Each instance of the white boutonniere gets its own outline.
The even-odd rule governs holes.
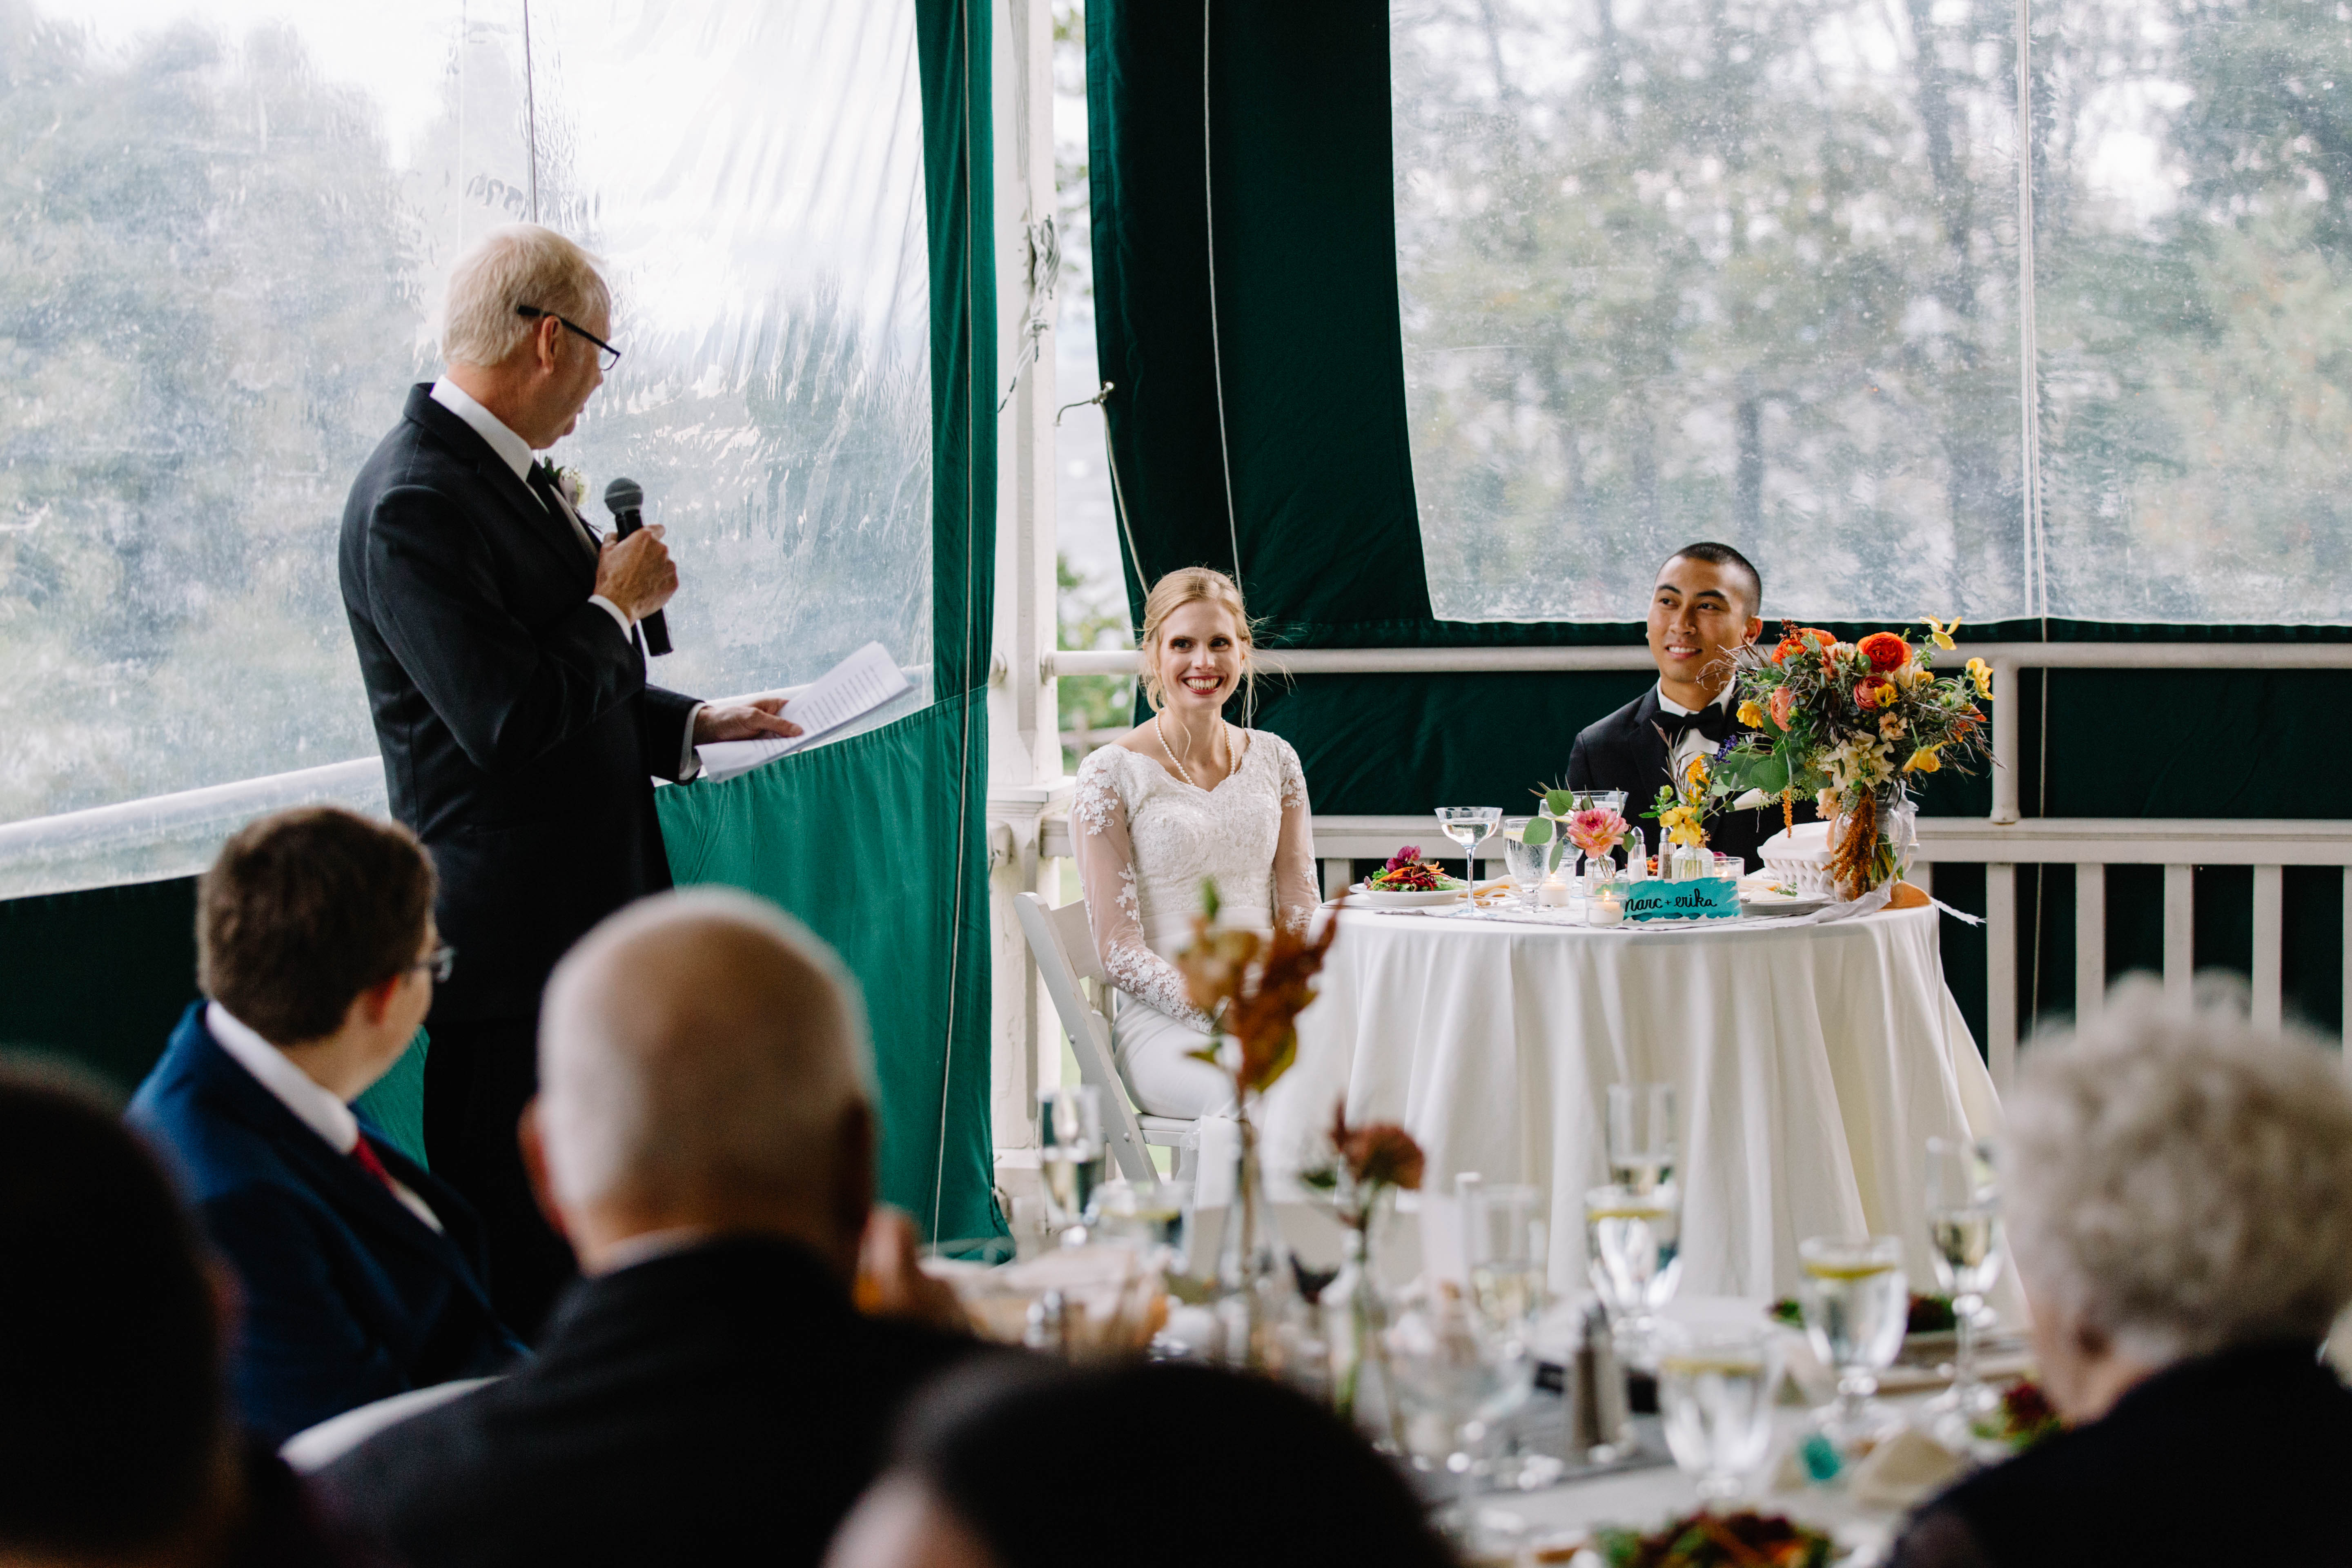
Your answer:
[[[577,469],[566,467],[555,467],[553,476],[560,493],[566,497],[575,510],[583,510],[588,494],[587,483],[583,475]]]

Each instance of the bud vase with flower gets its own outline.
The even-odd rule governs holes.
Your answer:
[[[1202,910],[1192,917],[1192,938],[1175,958],[1191,999],[1214,1024],[1210,1044],[1192,1056],[1226,1074],[1234,1083],[1234,1181],[1210,1302],[1223,1342],[1213,1349],[1213,1359],[1265,1373],[1279,1372],[1281,1327],[1296,1284],[1273,1229],[1255,1122],[1259,1099],[1291,1067],[1297,1053],[1296,1018],[1317,994],[1309,984],[1339,930],[1337,907],[1323,920],[1319,935],[1280,929],[1270,935],[1218,924],[1219,899],[1213,880],[1202,881]]]
[[[1339,1275],[1326,1291],[1327,1340],[1331,1353],[1331,1401],[1336,1413],[1394,1452],[1403,1451],[1402,1415],[1388,1359],[1386,1337],[1391,1313],[1371,1261],[1371,1239],[1397,1190],[1419,1191],[1425,1165],[1423,1151],[1402,1126],[1382,1122],[1350,1128],[1343,1103],[1335,1109],[1329,1159],[1301,1175],[1306,1185],[1327,1194],[1345,1231],[1345,1258]]]

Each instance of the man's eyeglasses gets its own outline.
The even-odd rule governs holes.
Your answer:
[[[445,984],[450,979],[457,950],[452,945],[443,944],[435,948],[424,958],[407,967],[404,973],[423,970],[428,971],[436,984]]]
[[[616,364],[622,351],[572,321],[553,312],[526,305],[516,307],[516,315],[528,319],[553,319],[564,328],[594,345],[599,352],[599,364],[602,371],[610,372]]]

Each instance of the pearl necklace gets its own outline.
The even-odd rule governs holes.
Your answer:
[[[1152,725],[1167,757],[1186,783],[1196,790],[1201,788],[1181,760],[1169,746],[1162,723],[1156,715]],[[1221,755],[1225,761],[1227,776],[1231,775],[1230,747],[1226,740],[1225,727],[1221,719],[1218,729],[1218,738]]]

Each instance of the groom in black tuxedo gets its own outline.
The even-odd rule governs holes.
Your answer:
[[[778,716],[781,701],[719,708],[648,684],[639,621],[667,602],[678,581],[657,526],[617,541],[597,535],[538,452],[567,434],[612,360],[609,290],[585,251],[549,229],[519,224],[492,231],[455,267],[445,312],[442,380],[411,389],[403,418],[368,460],[351,490],[340,538],[340,583],[384,763],[391,809],[426,846],[439,876],[436,921],[457,956],[430,1013],[424,1130],[432,1169],[472,1202],[485,1225],[492,1295],[502,1320],[529,1336],[573,1268],[570,1250],[540,1216],[517,1149],[517,1122],[533,1091],[540,993],[557,958],[598,921],[633,900],[671,886],[650,780],[695,777],[698,742],[800,732]]]
[[[1642,817],[1669,781],[1669,763],[1678,772],[1694,756],[1711,753],[1727,738],[1748,731],[1735,718],[1734,660],[1739,649],[1754,643],[1762,631],[1760,575],[1748,560],[1729,545],[1703,542],[1685,546],[1660,568],[1647,616],[1647,642],[1659,672],[1659,682],[1634,701],[1584,729],[1574,743],[1567,775],[1570,789],[1621,789],[1626,792],[1625,817],[1642,829],[1654,852],[1657,825]],[[1778,802],[1761,810],[1718,809],[1707,821],[1708,847],[1721,854],[1742,857],[1748,871],[1760,869],[1759,846],[1783,826]],[[1798,802],[1799,820],[1812,820],[1811,802]]]

